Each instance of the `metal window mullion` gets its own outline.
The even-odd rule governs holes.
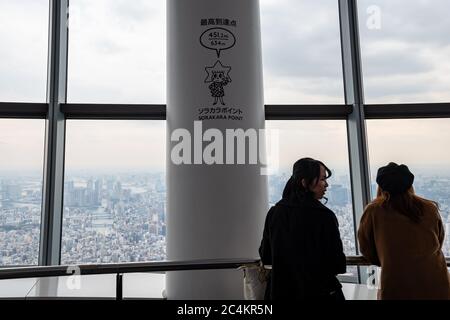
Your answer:
[[[66,102],[67,88],[67,55],[68,33],[67,27],[68,17],[68,0],[49,0],[50,7],[48,64],[47,87],[47,101],[49,108],[46,121],[44,163],[42,214],[39,261],[39,265],[55,265],[60,263],[62,220],[63,198],[65,131],[65,118],[60,109],[61,104]]]
[[[368,159],[368,152],[364,112],[364,98],[359,39],[357,5],[355,0],[339,0],[339,6],[341,42],[345,97],[345,103],[353,106],[353,112],[347,117],[347,134],[349,150],[350,173],[352,189],[353,213],[354,220],[355,242],[357,253],[359,253],[357,237],[357,231],[364,207],[370,200],[370,179]],[[358,270],[359,283],[364,277]]]

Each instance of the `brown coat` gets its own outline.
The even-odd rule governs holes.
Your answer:
[[[450,299],[450,279],[446,265],[445,258],[441,249],[444,238],[444,228],[438,211],[433,205],[428,207],[419,223],[415,223],[406,216],[394,211],[389,211],[374,203],[367,206],[361,219],[358,235],[361,253],[371,263],[382,267],[378,299]]]

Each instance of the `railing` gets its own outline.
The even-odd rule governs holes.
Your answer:
[[[5,279],[33,278],[38,277],[71,276],[75,270],[79,271],[79,275],[108,274],[116,274],[116,300],[122,300],[123,294],[123,273],[130,273],[153,272],[181,271],[223,269],[236,269],[242,266],[256,264],[260,261],[257,257],[253,259],[221,259],[201,260],[179,261],[146,262],[140,263],[101,264],[79,265],[38,266],[34,266],[7,268],[0,268],[0,280]],[[361,256],[347,256],[347,266],[368,266],[371,264]],[[450,266],[450,257],[446,257],[447,266]]]
[[[212,259],[210,260],[174,261],[149,262],[135,263],[103,264],[75,265],[42,266],[7,268],[0,269],[0,279],[10,279],[23,278],[42,277],[65,276],[73,274],[67,270],[74,270],[74,266],[79,270],[81,275],[106,274],[134,273],[143,272],[157,272],[170,271],[222,269],[232,269],[237,268],[243,265],[258,263],[260,259]]]
[[[0,280],[5,279],[13,279],[43,277],[69,276],[75,273],[75,269],[78,275],[111,274],[116,274],[116,300],[122,300],[123,296],[123,273],[153,272],[181,271],[196,270],[229,269],[236,269],[245,265],[249,265],[259,263],[260,259],[219,259],[203,260],[181,261],[170,261],[154,262],[132,263],[108,264],[73,265],[41,266],[5,268],[0,269]]]

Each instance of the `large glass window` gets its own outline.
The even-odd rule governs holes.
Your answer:
[[[166,232],[165,217],[165,121],[83,120],[67,120],[66,143],[62,253],[61,263],[65,264],[88,263],[106,263],[165,260],[165,236]]]
[[[70,0],[68,71],[68,102],[99,103],[141,103],[154,104],[165,103],[165,0],[126,1],[122,0]]]
[[[372,195],[375,196],[376,185],[375,178],[378,168],[392,161],[406,164],[415,175],[414,189],[420,195],[440,203],[440,211],[446,230],[446,236],[443,249],[446,256],[450,256],[450,153],[447,147],[450,140],[450,119],[422,119],[420,120],[373,120],[367,121],[367,128],[369,143]]]
[[[42,183],[44,148],[45,120],[0,119],[0,240],[0,266],[17,265],[37,265],[38,261],[42,194]]]
[[[425,1],[421,0],[359,0],[358,2],[365,96],[367,103],[405,103],[428,102],[445,102],[450,101],[450,62],[448,58],[450,51],[450,39],[447,32],[450,28],[450,21],[447,15],[450,8],[450,2],[446,0]]]
[[[44,102],[46,98],[48,35],[49,7],[48,0],[20,0],[16,1],[0,0],[0,101],[39,102]]]
[[[260,4],[261,10],[262,44],[265,96],[265,104],[310,104],[329,103],[333,104],[344,103],[344,98],[339,25],[338,0],[261,0]]]
[[[320,160],[330,168],[332,175],[328,181],[329,185],[326,195],[328,199],[326,206],[333,210],[337,217],[339,222],[340,231],[346,255],[356,255],[350,180],[348,152],[347,153],[346,122],[329,120],[317,121],[294,121],[266,121],[266,127],[268,131],[268,141],[272,140],[268,147],[271,174],[269,178],[269,205],[275,204],[281,197],[283,189],[292,172],[292,167],[295,161],[304,157],[310,157]],[[270,139],[272,135],[276,135],[279,139]],[[271,156],[273,152],[275,157]]]

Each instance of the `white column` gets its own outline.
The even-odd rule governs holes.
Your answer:
[[[258,154],[259,131],[264,128],[264,113],[259,4],[259,0],[167,0],[167,160],[167,260],[257,258],[265,216],[268,208],[267,179],[261,172],[260,158]],[[167,294],[169,299],[242,299],[242,272],[233,270],[197,271],[172,272],[167,274]],[[245,137],[245,164],[239,164],[238,139],[227,139],[226,132],[240,128],[246,131],[251,138]],[[252,162],[257,155],[257,163]],[[230,147],[233,140],[234,148]]]

